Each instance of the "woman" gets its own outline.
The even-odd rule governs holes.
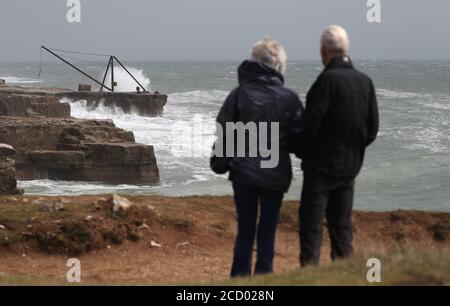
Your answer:
[[[257,234],[257,260],[255,270],[255,274],[271,273],[273,269],[275,234],[284,193],[288,190],[292,177],[290,150],[293,145],[291,139],[295,139],[301,127],[301,119],[303,112],[303,106],[296,93],[284,87],[284,73],[286,68],[287,58],[284,47],[269,37],[255,44],[251,54],[251,60],[243,61],[238,70],[239,86],[233,90],[224,103],[217,117],[218,128],[225,132],[227,123],[241,122],[248,128],[257,126],[257,134],[246,131],[245,144],[245,157],[239,157],[239,140],[235,145],[230,157],[225,147],[227,137],[236,137],[238,124],[232,133],[220,132],[214,148],[222,148],[223,158],[212,156],[211,165],[215,172],[222,173],[229,169],[234,191],[234,196],[237,213],[238,228],[231,274],[232,277],[251,275],[253,243]],[[263,162],[272,159],[261,151],[261,138],[264,134],[271,152],[278,152],[277,163],[271,167],[263,167]],[[256,145],[257,155],[249,154]],[[259,221],[257,226],[258,207],[260,208]],[[274,139],[279,141],[272,143]]]

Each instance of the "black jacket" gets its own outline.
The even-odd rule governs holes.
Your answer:
[[[304,118],[304,127],[297,151],[297,155],[303,159],[302,169],[306,172],[316,173],[332,179],[351,179],[356,177],[362,166],[366,147],[375,140],[379,126],[378,110],[375,90],[372,81],[369,77],[355,69],[348,56],[341,56],[333,59],[319,76],[307,95],[306,108]]]
[[[239,86],[232,91],[224,103],[218,115],[217,120],[224,130],[227,122],[241,122],[245,124],[252,122],[256,123],[260,135],[259,123],[266,122],[268,127],[267,147],[271,148],[271,122],[279,122],[279,161],[277,166],[273,168],[261,168],[261,161],[271,159],[261,157],[259,146],[257,157],[249,157],[248,151],[249,139],[248,134],[245,141],[246,145],[246,157],[239,157],[235,154],[231,160],[230,181],[253,185],[266,189],[286,192],[289,188],[292,178],[291,160],[289,153],[294,151],[292,141],[296,139],[301,128],[301,121],[304,108],[297,94],[284,87],[284,79],[282,75],[264,64],[253,61],[244,61],[238,69],[239,81]],[[226,144],[225,137],[216,139]]]

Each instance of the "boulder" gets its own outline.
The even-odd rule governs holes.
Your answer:
[[[10,145],[0,144],[0,195],[19,195],[23,194],[23,191],[17,188],[17,184],[15,168],[15,161],[9,158],[16,151]]]
[[[15,149],[11,146],[7,144],[0,144],[0,158],[4,157],[7,158],[11,157],[12,156],[16,153]]]
[[[120,212],[125,212],[129,210],[132,206],[133,204],[127,199],[123,197],[116,194],[115,194],[110,198],[109,202],[112,206],[112,210],[117,213]]]

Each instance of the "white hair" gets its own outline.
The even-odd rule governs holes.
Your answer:
[[[321,37],[321,46],[324,50],[329,51],[336,54],[341,54],[343,55],[348,53],[350,45],[350,41],[348,35],[346,31],[343,27],[336,25],[329,25],[324,31]]]
[[[285,50],[283,46],[279,42],[272,39],[271,37],[267,36],[262,40],[256,43],[253,48],[251,54],[251,59],[255,61],[261,62],[282,74],[284,74],[286,70],[287,62],[287,55]]]

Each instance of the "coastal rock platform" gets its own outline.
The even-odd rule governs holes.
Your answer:
[[[158,184],[159,174],[153,146],[135,143],[134,133],[115,127],[113,120],[89,120],[72,118],[70,104],[61,102],[61,97],[69,96],[74,99],[85,99],[93,108],[97,102],[122,108],[126,112],[137,111],[146,115],[161,114],[166,99],[145,93],[139,94],[115,94],[83,92],[71,92],[56,88],[43,88],[0,85],[0,142],[12,146],[15,153],[3,158],[0,164],[0,170],[4,177],[0,183],[0,194],[16,194],[14,174],[20,180],[46,179],[74,181],[96,181],[114,184]],[[152,103],[153,96],[161,102]],[[94,96],[101,100],[96,101]]]
[[[13,146],[16,151],[15,157],[17,177],[22,180],[43,179],[78,181],[100,181],[110,183],[159,183],[159,175],[153,146],[136,144],[133,133],[117,128],[111,120],[88,120],[68,118],[42,118],[14,117],[0,116],[0,143],[6,143]]]
[[[13,116],[31,116],[35,113],[45,113],[49,116],[54,117],[66,117],[70,116],[70,105],[67,103],[60,103],[60,99],[66,98],[72,101],[86,101],[87,107],[94,109],[101,105],[108,107],[115,107],[120,109],[125,113],[135,113],[142,116],[157,116],[162,115],[165,106],[167,102],[167,95],[157,93],[143,92],[113,92],[72,91],[68,89],[54,88],[26,87],[20,86],[0,85],[0,115]]]

